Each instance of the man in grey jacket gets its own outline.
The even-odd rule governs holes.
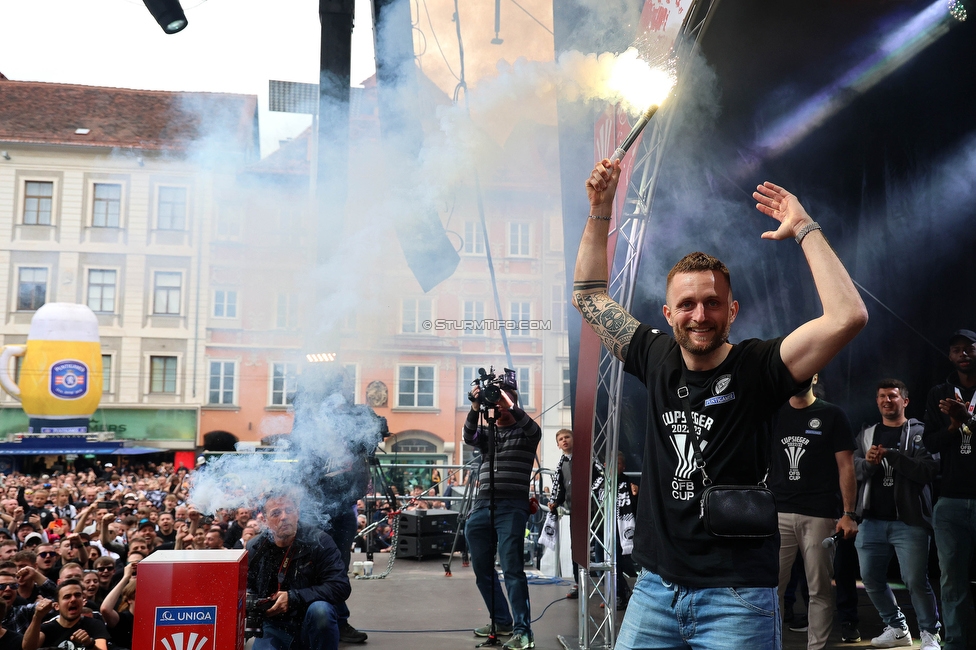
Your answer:
[[[932,501],[929,483],[938,475],[939,461],[922,444],[923,422],[905,417],[905,409],[908,404],[908,389],[902,381],[887,378],[878,384],[877,403],[883,422],[862,429],[855,441],[854,463],[858,482],[857,513],[864,518],[855,542],[865,589],[886,625],[881,635],[872,639],[873,647],[886,648],[913,645],[906,618],[898,606],[886,576],[892,553],[897,554],[902,578],[908,589],[918,620],[922,650],[939,650],[940,644],[937,604],[927,576],[927,565],[931,526]]]

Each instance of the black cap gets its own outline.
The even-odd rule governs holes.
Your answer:
[[[951,342],[958,338],[963,338],[971,342],[976,342],[976,334],[971,330],[964,329],[960,329],[953,333],[949,340],[951,345]]]
[[[8,529],[4,527],[0,527],[0,535],[5,535],[8,539],[12,539],[14,537],[13,536]]]

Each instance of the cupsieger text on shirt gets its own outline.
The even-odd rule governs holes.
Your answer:
[[[778,537],[756,540],[717,539],[706,532],[700,517],[700,499],[703,488],[701,473],[694,468],[690,430],[678,392],[682,373],[681,350],[672,337],[640,324],[630,344],[624,370],[642,380],[648,390],[648,425],[637,519],[641,522],[636,531],[633,558],[642,566],[675,583],[692,588],[725,587],[776,587],[778,580]],[[764,478],[769,462],[771,416],[800,388],[780,358],[781,339],[763,340],[751,339],[734,345],[726,359],[715,369],[699,372],[685,370],[692,413],[709,476],[715,484],[755,485]]]

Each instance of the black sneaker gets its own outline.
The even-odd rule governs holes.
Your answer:
[[[574,585],[571,590],[566,596],[567,599],[579,599],[579,589],[578,585]]]
[[[367,634],[358,630],[349,624],[347,623],[339,627],[339,641],[343,643],[364,643],[368,638]]]
[[[797,616],[788,626],[788,630],[795,632],[806,632],[808,629],[808,621],[806,616]]]
[[[856,625],[848,623],[841,624],[841,641],[847,643],[856,643],[861,641],[861,635]]]

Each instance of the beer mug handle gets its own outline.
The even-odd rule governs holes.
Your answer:
[[[12,356],[21,356],[25,354],[27,349],[25,345],[6,345],[0,353],[0,387],[14,398],[20,400],[21,393],[20,389],[8,374],[9,363]]]

